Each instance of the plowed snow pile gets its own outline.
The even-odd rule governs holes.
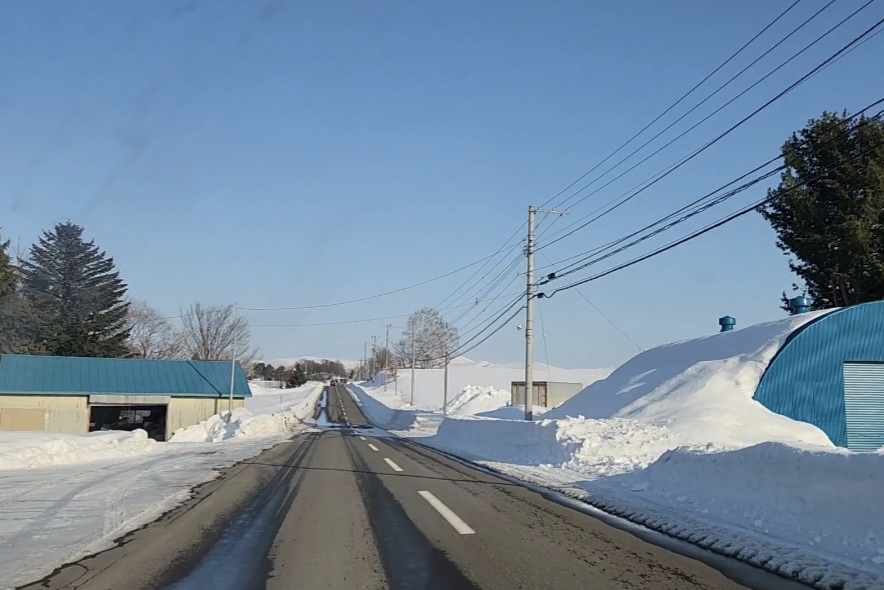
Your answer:
[[[728,332],[661,346],[642,353],[533,422],[518,420],[522,409],[503,406],[489,412],[484,408],[505,397],[502,392],[468,389],[452,403],[449,418],[437,420],[432,429],[417,424],[396,431],[402,436],[420,436],[420,442],[484,464],[525,480],[565,491],[605,510],[680,538],[826,590],[884,590],[884,453],[854,453],[835,447],[819,428],[771,412],[751,398],[764,371],[787,337],[803,324],[824,314],[823,310]],[[352,387],[354,395],[369,412],[376,407],[375,390]],[[408,424],[405,410],[400,410],[398,424]]]

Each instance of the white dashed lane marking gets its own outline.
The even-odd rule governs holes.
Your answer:
[[[384,461],[396,472],[402,472],[403,470],[402,468],[398,466],[395,462],[388,458],[384,458]]]
[[[374,451],[379,451],[379,449],[374,445],[370,443],[368,445],[369,449],[370,448]]]
[[[456,514],[429,491],[418,491],[419,495],[425,499],[459,534],[464,535],[475,534],[475,531],[468,525]]]

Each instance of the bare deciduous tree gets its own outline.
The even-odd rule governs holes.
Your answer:
[[[247,319],[241,315],[235,316],[233,305],[204,305],[197,303],[182,311],[182,338],[185,354],[188,358],[202,360],[231,360],[233,356],[234,340],[236,344],[236,357],[245,368],[257,357],[257,349],[249,350],[250,328]]]
[[[163,359],[179,358],[183,356],[183,349],[181,333],[177,332],[169,320],[157,310],[144,301],[131,301],[128,310],[127,327],[129,331],[128,345],[134,354],[142,358]]]
[[[400,340],[396,344],[395,351],[398,367],[412,368],[412,335],[414,339],[414,348],[417,368],[431,368],[444,366],[444,357],[456,349],[458,341],[458,331],[454,326],[445,321],[440,312],[431,308],[423,308],[410,315],[406,327]]]

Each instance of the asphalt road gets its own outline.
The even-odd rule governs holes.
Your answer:
[[[649,543],[579,511],[557,504],[530,490],[372,428],[344,387],[331,387],[317,429],[278,446],[212,484],[187,505],[121,541],[119,547],[68,566],[27,589],[134,590],[144,589],[201,590],[391,589],[395,590],[456,589],[585,589],[724,590],[744,588],[712,567]]]

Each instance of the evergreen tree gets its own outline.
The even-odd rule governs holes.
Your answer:
[[[22,293],[19,270],[13,262],[9,252],[10,240],[0,241],[0,353],[39,353],[40,349],[35,343],[36,339],[35,330],[37,322],[31,307],[23,297]]]
[[[42,343],[46,354],[64,356],[109,357],[126,356],[130,353],[126,343],[129,336],[127,325],[128,302],[123,301],[127,288],[120,278],[113,261],[91,241],[85,242],[83,238],[83,228],[70,222],[56,224],[52,232],[44,231],[38,242],[31,247],[29,260],[22,263],[24,294],[33,309],[38,310],[37,341]]]
[[[303,368],[300,364],[296,364],[294,370],[289,377],[286,384],[290,388],[295,388],[304,385],[307,381],[306,375]]]
[[[804,129],[793,135],[782,148],[786,167],[778,187],[768,192],[769,201],[760,208],[761,215],[770,223],[777,234],[777,246],[790,257],[789,268],[803,281],[815,310],[884,299],[884,144],[884,125],[881,121],[861,118],[848,121],[846,117],[825,112],[820,119],[810,121]]]

